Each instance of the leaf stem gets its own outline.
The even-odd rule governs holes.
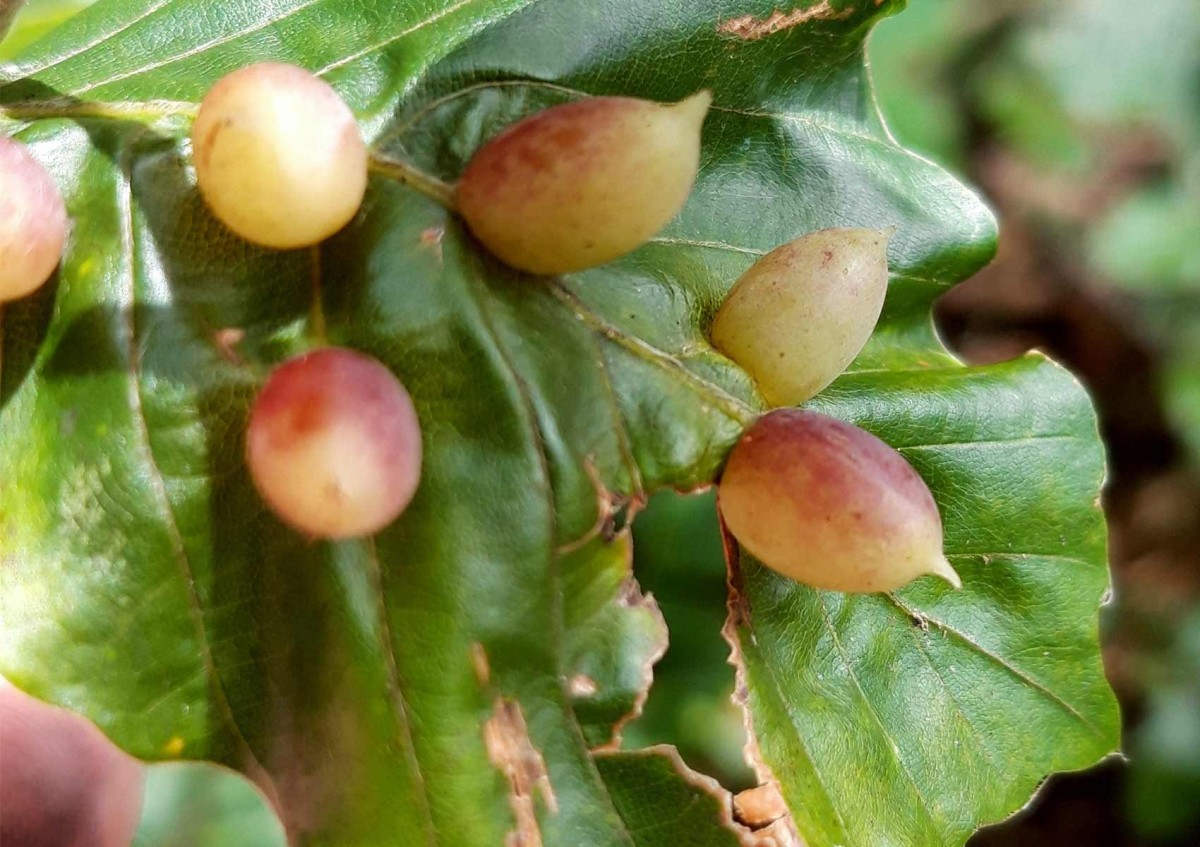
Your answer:
[[[322,283],[321,253],[319,245],[314,245],[310,250],[310,260],[312,264],[311,275],[311,293],[312,301],[310,309],[310,332],[315,342],[322,346],[328,344],[326,321],[324,309]]]
[[[0,105],[0,116],[16,120],[59,118],[93,118],[154,120],[174,116],[194,117],[198,111],[198,103],[164,100],[107,102],[92,102],[69,98],[57,98],[47,100],[19,102],[9,105]]]
[[[90,102],[68,97],[43,100],[19,102],[0,106],[0,118],[24,120],[63,118],[89,118],[152,121],[175,116],[195,118],[200,106],[193,102],[166,100],[104,102]],[[377,151],[371,151],[369,166],[370,170],[398,181],[429,197],[452,211],[456,210],[455,190],[453,186],[405,161]]]
[[[429,197],[452,211],[456,210],[455,190],[453,186],[405,161],[374,151],[371,153],[370,170],[393,179]]]

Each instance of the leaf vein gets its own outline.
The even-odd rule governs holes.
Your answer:
[[[813,776],[835,817],[843,835],[849,838],[850,831],[847,825],[841,809],[823,778],[817,763],[806,743],[803,729],[788,701],[787,688],[783,684],[772,661],[764,659],[761,663],[770,678],[774,688],[784,703],[784,709],[795,733],[795,738],[810,766]],[[752,721],[753,715],[746,703],[747,714]],[[731,600],[730,611],[732,615],[733,604]]]
[[[631,495],[642,500],[645,496],[644,484],[640,467],[633,452],[632,443],[628,429],[628,424],[620,407],[610,365],[600,345],[599,337],[592,333],[592,342],[595,352],[606,401],[612,411],[620,453],[629,473],[634,490]]]
[[[307,0],[276,18],[268,18],[253,26],[203,42],[181,53],[105,79],[91,83],[72,92],[77,95],[114,83],[139,76],[153,70],[165,67],[203,53],[213,48],[233,42],[299,14],[307,9],[320,3],[325,0]]]
[[[921,790],[920,785],[910,770],[902,755],[898,744],[891,732],[887,727],[875,706],[863,689],[857,674],[846,653],[831,619],[823,597],[819,591],[815,593],[822,612],[822,617],[830,634],[838,654],[849,677],[866,708],[873,718],[889,745],[889,749],[911,786],[915,795],[920,802],[920,807],[934,827],[940,829],[927,798]]]
[[[1008,446],[1064,441],[1078,441],[1080,436],[1068,434],[1046,434],[1042,435],[1025,436],[1008,439],[983,439],[975,441],[957,442],[941,442],[900,446],[893,448],[900,452],[924,450],[935,450],[949,448],[962,448]]]
[[[944,621],[909,606],[897,597],[893,597],[893,601],[910,616],[917,616],[967,645],[970,649],[996,664],[1047,699],[1087,728],[1090,732],[1100,738],[1105,738],[1104,733],[1084,715],[1067,701],[1040,682],[996,653],[988,649],[960,630]]]
[[[912,615],[896,599],[892,593],[886,591],[885,595],[893,608],[902,615],[905,628],[909,631],[914,644],[927,664],[937,677],[939,682],[955,709],[974,735],[977,745],[995,772],[1000,773],[1004,770],[999,767],[991,747],[985,743],[987,735],[980,731],[971,720],[944,676],[940,667],[935,663],[918,634],[918,628],[911,625]]]
[[[467,286],[472,293],[480,323],[490,338],[498,359],[508,373],[524,410],[522,417],[536,451],[541,470],[541,479],[538,489],[546,500],[550,544],[547,559],[549,575],[548,585],[555,644],[561,646],[565,641],[563,599],[560,568],[561,557],[554,551],[553,542],[557,536],[557,513],[549,459],[545,447],[545,439],[530,389],[515,367],[502,340],[491,319],[491,311],[483,306],[481,293],[490,296],[478,271],[478,264],[472,261]],[[594,783],[600,786],[615,820],[620,822],[622,836],[628,847],[636,847],[636,843],[593,759],[588,750],[585,737],[567,686],[563,650],[555,651],[556,685],[572,733]]]
[[[478,1],[479,0],[458,0],[460,1],[439,11],[425,19],[381,41],[367,47],[362,50],[331,63],[314,73],[318,76],[322,76],[336,69],[352,63],[372,53],[382,49],[411,34]]]
[[[1028,552],[988,552],[961,551],[952,553],[946,552],[946,558],[954,559],[981,558],[985,559],[998,558],[1021,559],[1042,559],[1059,561],[1086,566],[1091,564],[1082,558],[1052,553]]]
[[[147,470],[146,478],[153,489],[172,551],[183,578],[189,613],[193,620],[204,669],[210,681],[218,713],[231,732],[237,745],[259,773],[266,773],[237,722],[216,665],[208,635],[194,572],[176,519],[164,477],[154,455],[149,428],[141,395],[141,351],[137,341],[136,312],[136,271],[138,260],[133,217],[133,170],[130,158],[133,145],[127,140],[121,151],[116,198],[121,252],[128,258],[126,280],[128,287],[125,331],[130,370],[127,397],[132,423],[137,432],[137,449]]]
[[[710,249],[749,255],[759,257],[764,256],[770,251],[761,249],[740,246],[725,242],[708,240],[701,240],[667,236],[657,236],[649,240],[651,243],[675,246],[683,246]]]
[[[548,82],[524,80],[499,80],[476,83],[448,93],[425,103],[399,124],[377,139],[376,145],[381,146],[385,145],[390,141],[401,136],[435,110],[448,103],[477,91],[493,88],[504,88],[523,87],[542,88],[576,96],[587,96],[586,92],[576,89]]]
[[[159,0],[159,2],[151,5],[140,14],[121,26],[100,36],[97,40],[87,43],[76,50],[56,58],[47,64],[37,67],[27,67],[17,64],[13,65],[25,76],[42,73],[52,68],[56,67],[93,49],[100,46],[132,28],[153,15],[174,0]]]
[[[838,377],[839,381],[852,377],[877,374],[900,375],[920,374],[925,375],[950,372],[961,372],[967,370],[967,367],[959,363],[936,365],[913,368],[875,368],[851,369],[844,372]]]
[[[428,786],[416,750],[412,727],[411,708],[403,692],[386,603],[383,581],[382,567],[375,538],[371,537],[364,542],[370,565],[370,580],[378,601],[376,613],[379,617],[379,636],[387,664],[387,685],[390,704],[398,725],[399,739],[404,748],[404,754],[412,768],[427,826],[425,842],[431,845],[439,843]]]
[[[695,392],[705,397],[727,417],[742,424],[749,424],[758,416],[757,412],[743,401],[694,373],[676,357],[642,340],[623,331],[594,312],[559,280],[549,280],[549,291],[568,307],[574,316],[599,335],[634,355],[671,373]]]
[[[871,135],[797,113],[787,112],[771,112],[764,110],[740,109],[726,106],[712,105],[712,110],[749,117],[764,118],[799,123],[817,130],[874,145],[884,147],[894,152],[908,153],[892,139]]]

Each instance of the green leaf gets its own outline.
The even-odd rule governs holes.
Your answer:
[[[0,0],[0,61],[10,58],[57,26],[94,2],[96,0],[39,0],[26,4],[25,0]]]
[[[257,847],[282,847],[286,842],[282,829],[264,797],[242,778],[226,770],[209,765],[190,763],[163,763],[146,768],[145,800],[141,823],[132,847],[240,847],[253,844]]]
[[[1106,580],[1097,496],[1100,452],[1085,398],[1049,364],[1035,360],[980,373],[958,367],[930,332],[931,300],[991,257],[996,236],[990,214],[966,188],[889,140],[866,83],[862,44],[872,22],[902,3],[856,0],[782,12],[763,0],[602,4],[586,0],[446,0],[381,4],[364,0],[274,0],[270,3],[105,0],[0,70],[0,127],[28,142],[62,187],[74,224],[60,276],[39,295],[3,308],[0,394],[0,671],[27,690],[88,715],[125,749],[150,760],[188,756],[242,769],[277,801],[292,840],[319,844],[501,844],[510,835],[550,845],[667,843],[635,822],[668,815],[631,780],[653,781],[693,831],[694,797],[646,763],[619,766],[595,754],[639,703],[662,644],[661,619],[633,582],[621,510],[658,488],[707,484],[760,403],[746,375],[708,346],[705,325],[739,272],[776,244],[823,225],[899,226],[889,256],[894,278],[883,323],[855,368],[821,400],[826,408],[866,423],[892,442],[966,444],[915,456],[947,510],[953,552],[1061,555],[963,567],[969,588],[950,599],[915,590],[898,601],[962,632],[1020,670],[988,696],[991,760],[1009,762],[1004,789],[944,731],[942,691],[907,620],[884,599],[824,598],[851,665],[892,663],[885,725],[908,752],[889,759],[861,701],[847,701],[842,724],[780,722],[780,715],[820,703],[810,682],[830,653],[804,648],[815,621],[757,593],[802,598],[805,592],[748,567],[740,628],[755,732],[810,844],[960,843],[974,826],[1015,809],[1050,768],[1083,766],[1116,745],[1115,707],[1099,673],[1094,617]],[[523,278],[481,252],[449,210],[411,186],[420,172],[452,181],[480,142],[519,116],[586,92],[677,99],[704,85],[716,92],[696,194],[663,236],[618,263],[564,279]],[[417,498],[401,520],[374,538],[334,544],[307,544],[265,513],[242,468],[241,437],[248,405],[270,364],[328,339],[379,356],[411,389],[425,433],[426,469]],[[326,76],[354,107],[376,151],[376,172],[360,218],[318,250],[270,254],[237,241],[208,215],[196,194],[186,138],[193,104],[222,72],[264,58],[297,62]],[[1084,720],[1033,712],[1054,740],[1026,749],[1029,701],[1065,700]],[[979,698],[970,650],[940,684],[960,698]],[[793,754],[802,737],[819,757],[817,770]],[[867,789],[896,804],[870,815]],[[1052,450],[1030,449],[1024,438],[1047,433]],[[851,792],[831,799],[814,774]]]
[[[979,14],[954,0],[928,0],[913,5],[905,14],[884,21],[871,35],[870,53],[875,91],[893,134],[903,145],[927,154],[941,163],[961,171],[965,162],[965,117],[956,105],[951,83],[957,78],[947,70],[960,52],[965,51],[978,36]]]
[[[632,752],[604,753],[596,756],[596,763],[610,791],[615,806],[622,817],[635,846],[642,847],[736,847],[745,843],[736,836],[731,802],[718,784],[687,769],[673,748],[657,747]]]
[[[920,371],[847,375],[814,405],[886,437],[929,481],[945,520],[947,555],[965,582],[961,592],[928,578],[894,594],[845,595],[800,587],[743,556],[729,633],[741,661],[741,683],[754,718],[763,761],[776,773],[809,844],[962,844],[978,825],[1001,820],[1024,805],[1047,773],[1089,766],[1114,749],[1120,721],[1097,651],[1097,606],[1108,589],[1103,519],[1096,498],[1105,465],[1085,393],[1069,375],[1036,356],[1008,364],[972,370],[937,366]]]

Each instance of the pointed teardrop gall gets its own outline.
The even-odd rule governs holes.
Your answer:
[[[628,97],[593,97],[553,107],[519,122],[480,148],[466,167],[457,187],[457,204],[472,233],[501,260],[518,269],[541,274],[567,273],[597,266],[632,251],[658,233],[682,207],[690,193],[698,171],[701,127],[712,99],[706,90],[675,104],[664,104]]]
[[[818,231],[786,243],[760,259],[739,278],[714,320],[711,335],[715,346],[752,375],[765,399],[773,406],[795,406],[811,398],[841,374],[866,344],[879,318],[888,285],[886,249],[892,231],[842,228]]]
[[[926,574],[937,575],[959,589],[962,581],[944,556],[942,523],[934,500],[923,480],[898,452],[871,434],[851,424],[811,411],[783,409],[766,414],[747,431],[732,452],[719,485],[719,508],[728,529],[743,548],[767,566],[788,577],[817,588],[860,593],[893,591]]]

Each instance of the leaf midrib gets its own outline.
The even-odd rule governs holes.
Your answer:
[[[129,373],[128,405],[137,434],[136,441],[160,510],[161,517],[184,582],[189,614],[193,621],[204,667],[218,713],[230,732],[237,747],[252,765],[255,778],[269,778],[237,720],[229,701],[213,655],[194,573],[174,512],[164,477],[155,457],[141,394],[141,354],[136,325],[136,287],[138,260],[133,213],[133,159],[136,137],[124,136],[119,149],[117,170],[120,180],[116,187],[115,205],[120,229],[120,248],[126,260],[129,305],[125,327]],[[273,786],[263,786],[270,789],[274,797]]]
[[[466,285],[480,321],[519,396],[523,408],[521,418],[537,454],[540,468],[540,477],[536,488],[545,500],[550,546],[547,551],[549,576],[548,584],[554,643],[559,647],[555,651],[555,683],[577,746],[595,785],[599,787],[608,804],[613,819],[620,823],[622,840],[629,847],[636,847],[636,843],[589,752],[584,734],[568,690],[563,646],[565,642],[564,629],[565,625],[564,602],[561,579],[561,557],[556,553],[554,544],[558,531],[557,512],[551,472],[551,463],[545,447],[545,438],[530,389],[512,362],[511,355],[494,325],[489,311],[481,302],[481,292],[487,293],[476,262],[472,260]]]
[[[929,800],[921,788],[920,782],[914,776],[902,754],[898,743],[892,733],[884,722],[874,702],[863,689],[857,673],[845,652],[836,628],[833,623],[821,592],[817,590],[816,595],[826,628],[832,639],[837,653],[849,678],[867,710],[888,744],[889,751],[900,768],[918,801],[918,806],[922,811],[933,829],[941,834],[941,829],[931,808]]]
[[[1087,729],[1093,735],[1102,741],[1106,739],[1105,733],[1075,707],[1055,692],[1001,655],[990,650],[956,627],[923,611],[909,606],[893,594],[889,592],[886,596],[892,605],[899,609],[910,622],[915,617],[936,627],[966,645],[968,649],[982,656],[1012,675],[1029,688],[1034,690]]]
[[[394,719],[398,725],[405,756],[413,770],[413,774],[426,825],[425,842],[432,846],[439,843],[428,785],[416,748],[412,730],[411,708],[403,691],[383,586],[382,565],[379,557],[376,537],[372,536],[364,540],[370,572],[370,583],[377,600],[376,613],[379,617],[378,632],[387,665],[386,674],[389,699]]]

